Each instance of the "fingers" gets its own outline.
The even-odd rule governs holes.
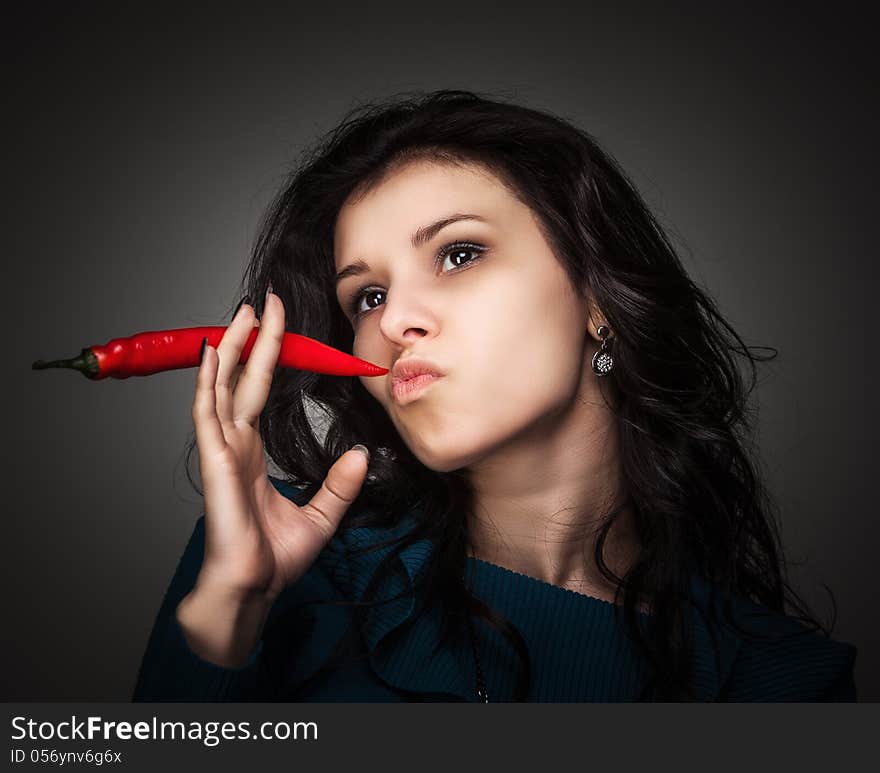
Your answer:
[[[328,541],[335,532],[343,516],[360,492],[368,467],[368,456],[355,449],[350,449],[341,456],[330,469],[320,489],[302,509],[325,534]]]
[[[201,478],[204,488],[204,498],[207,544],[234,544],[241,534],[245,532],[250,522],[250,504],[245,490],[240,483],[240,471],[230,448],[218,411],[218,406],[229,392],[227,388],[217,389],[218,374],[224,365],[218,351],[207,344],[197,373],[196,392],[192,412],[198,449]]]
[[[245,366],[239,362],[242,350],[254,326],[260,327],[260,322],[255,318],[253,306],[242,303],[223,335],[217,350],[220,362],[216,383],[217,399],[217,414],[222,425],[229,424],[233,422],[233,396],[242,372]]]
[[[267,401],[285,332],[285,312],[283,303],[278,296],[270,292],[266,297],[259,331],[233,395],[232,418],[234,422],[245,421],[254,427]],[[248,329],[238,349],[240,351],[250,332]]]
[[[206,345],[201,363],[198,368],[195,395],[192,410],[192,416],[195,427],[195,433],[201,459],[212,456],[222,451],[227,444],[217,415],[215,393],[215,383],[217,375],[218,361],[217,353],[210,345]]]

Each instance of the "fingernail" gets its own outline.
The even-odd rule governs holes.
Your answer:
[[[267,287],[266,292],[266,298],[268,299],[269,294],[273,292],[273,286],[271,281],[270,281]]]
[[[245,295],[240,301],[232,315],[232,319],[234,320],[242,306],[246,303],[249,303],[249,296]]]
[[[361,444],[357,444],[350,449],[359,451],[365,455],[369,462],[370,457],[370,453],[367,447]]]
[[[207,337],[203,337],[200,351],[199,360],[199,364],[201,364],[203,359],[205,350],[207,343]]]

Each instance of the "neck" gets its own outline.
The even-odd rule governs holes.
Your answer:
[[[618,577],[623,575],[640,550],[634,511],[621,485],[616,421],[601,401],[578,403],[577,422],[563,416],[554,427],[533,427],[529,433],[467,471],[474,490],[474,507],[469,519],[469,555],[557,586],[611,601],[617,584],[604,578],[594,557],[598,534],[607,517],[616,516],[604,544],[603,561]]]

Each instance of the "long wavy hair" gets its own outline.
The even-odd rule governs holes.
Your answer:
[[[471,91],[444,90],[427,93],[403,93],[379,102],[359,104],[304,154],[265,213],[241,287],[261,316],[265,289],[270,282],[285,304],[287,329],[351,353],[354,332],[335,300],[334,227],[345,199],[368,191],[398,166],[414,160],[483,165],[534,212],[551,247],[578,292],[593,299],[613,332],[614,367],[608,377],[613,384],[623,486],[636,516],[641,552],[621,578],[604,563],[604,542],[620,510],[607,513],[596,541],[593,558],[601,573],[616,586],[615,607],[649,661],[652,674],[639,700],[693,700],[689,678],[690,646],[682,600],[688,598],[690,573],[699,572],[727,604],[734,593],[785,615],[788,603],[804,622],[830,636],[788,584],[774,504],[762,480],[749,397],[756,384],[756,361],[774,358],[756,356],[720,314],[713,300],[688,277],[672,244],[625,173],[589,134],[558,116]],[[278,368],[259,425],[268,455],[290,482],[314,494],[337,458],[357,442],[372,450],[367,479],[339,528],[361,526],[392,527],[416,505],[421,513],[416,529],[397,541],[374,575],[353,619],[361,621],[369,606],[387,602],[375,593],[399,552],[414,541],[427,538],[436,546],[421,582],[415,586],[423,609],[441,599],[448,611],[439,645],[479,616],[508,637],[523,662],[515,699],[527,700],[531,668],[524,638],[509,621],[474,596],[465,581],[469,523],[475,497],[464,471],[436,472],[421,464],[404,443],[383,408],[357,379]],[[650,599],[650,624],[643,629],[636,609],[641,598]],[[317,679],[343,657],[349,645],[341,643]],[[733,355],[741,356],[752,372],[747,386]],[[195,440],[187,450],[187,476],[197,492],[189,468]],[[314,429],[321,418],[327,432],[321,440]]]

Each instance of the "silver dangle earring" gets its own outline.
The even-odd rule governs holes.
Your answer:
[[[597,330],[597,334],[602,340],[601,348],[595,353],[592,359],[592,367],[595,374],[600,377],[606,376],[613,369],[613,358],[610,352],[610,340],[606,340],[610,332],[608,326],[602,325]]]

